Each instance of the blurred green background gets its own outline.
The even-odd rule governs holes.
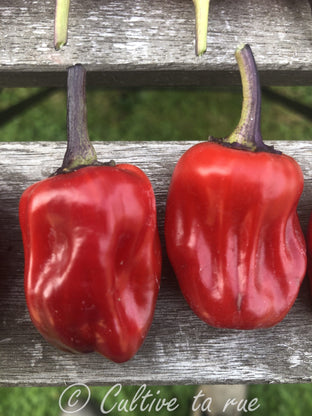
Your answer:
[[[223,89],[211,89],[137,90],[88,90],[87,95],[89,136],[93,140],[204,140],[210,135],[221,137],[231,133],[239,119],[241,106],[241,88]],[[0,93],[0,141],[66,140],[66,90],[42,90],[37,88],[25,89],[2,89]],[[312,140],[312,87],[275,87],[263,91],[262,114],[262,131],[264,139],[275,140]],[[252,415],[287,416],[308,415],[312,413],[312,384],[300,385],[253,385],[248,387],[248,399],[258,398],[260,406]],[[36,387],[0,388],[0,416],[57,416],[60,412],[58,399],[65,387],[40,388]],[[155,392],[160,389],[160,397],[172,398],[177,397],[181,406],[172,414],[176,416],[190,415],[190,407],[196,386],[165,386],[150,388]],[[92,398],[100,402],[104,397],[107,387],[91,387]],[[122,397],[131,399],[138,388],[123,386]],[[111,412],[112,415],[138,415],[142,413]],[[167,412],[156,412],[160,416],[170,414]]]
[[[241,106],[241,88],[223,89],[211,89],[137,90],[88,90],[87,96],[88,110],[89,134],[92,140],[203,140],[209,136],[222,137],[231,133],[239,119]],[[49,96],[38,103],[32,97],[42,93],[41,89],[33,88],[29,89],[2,89],[0,96],[0,141],[53,140],[66,140],[66,90],[50,90],[43,92]],[[291,139],[308,140],[312,137],[312,87],[277,87],[264,91],[262,103],[262,131],[264,139],[285,140]],[[271,99],[272,93],[282,95],[283,104],[277,102],[277,98]],[[24,106],[17,103],[27,100]],[[19,114],[20,106],[23,111]]]
[[[310,384],[305,384],[301,385],[271,385],[249,386],[247,399],[250,403],[252,399],[257,398],[260,406],[258,409],[252,412],[243,412],[242,415],[269,416],[307,416],[311,414],[312,404],[312,389]],[[17,387],[13,388],[0,388],[0,416],[59,416],[61,412],[59,405],[59,399],[65,387],[30,387],[26,388]],[[172,413],[165,410],[146,412],[141,412],[138,410],[132,412],[116,411],[116,408],[107,414],[114,416],[170,416],[191,416],[191,408],[194,396],[196,391],[195,386],[148,386],[154,396],[169,400],[175,397],[180,407]],[[106,410],[109,411],[117,402],[116,407],[123,398],[131,401],[140,386],[123,386],[118,398],[111,397],[106,402]],[[110,387],[90,387],[92,401],[96,410],[101,414],[101,403]],[[81,398],[86,400],[87,395],[82,393]],[[231,397],[224,397],[224,402]],[[145,403],[151,403],[151,399]],[[156,391],[160,391],[159,395]]]

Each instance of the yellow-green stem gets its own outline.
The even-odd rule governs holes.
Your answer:
[[[209,10],[209,6],[210,0],[193,0],[195,8],[196,33],[196,44],[195,49],[198,56],[202,55],[206,51],[207,43],[208,22]]]
[[[68,22],[69,8],[70,4],[70,0],[56,0],[55,15],[54,39],[54,45],[56,50],[58,50],[67,43]]]

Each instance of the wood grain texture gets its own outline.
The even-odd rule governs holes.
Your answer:
[[[212,328],[200,321],[190,309],[181,294],[164,250],[164,256],[161,288],[152,327],[141,349],[131,361],[123,364],[114,364],[97,354],[73,355],[59,351],[46,343],[33,326],[28,315],[23,293],[23,251],[18,221],[18,203],[22,192],[29,185],[48,176],[61,165],[66,143],[39,142],[29,143],[1,143],[0,196],[0,353],[0,385],[60,385],[82,381],[90,385],[116,383],[140,385],[145,382],[151,384],[286,383],[312,382],[312,301],[310,297],[308,283],[304,282],[297,301],[283,322],[269,330],[237,331]],[[180,155],[195,142],[94,142],[100,160],[128,161],[141,167],[150,178],[155,191],[158,209],[159,228],[163,247],[164,243],[163,229],[166,197],[172,171]],[[298,161],[304,171],[305,187],[298,209],[302,226],[305,231],[312,208],[312,148],[310,142],[269,142]]]
[[[66,67],[80,62],[87,67],[90,84],[112,87],[155,86],[231,85],[241,83],[234,57],[235,48],[242,43],[249,43],[254,51],[263,84],[280,85],[312,84],[312,27],[311,8],[308,0],[233,0],[211,1],[208,33],[207,53],[201,57],[195,57],[195,35],[194,8],[191,0],[83,0],[72,0],[69,18],[68,45],[58,52],[53,49],[54,0],[2,0],[0,6],[0,86],[64,86],[66,79]]]

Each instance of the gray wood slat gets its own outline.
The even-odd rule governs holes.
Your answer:
[[[254,383],[273,382],[282,383],[312,382],[312,302],[307,281],[303,284],[299,297],[287,317],[275,327],[267,330],[239,331],[212,328],[201,321],[191,311],[180,292],[175,278],[164,251],[164,257],[161,288],[152,327],[142,347],[132,360],[123,364],[113,364],[98,354],[76,355],[61,352],[45,342],[30,321],[24,299],[23,284],[23,251],[18,221],[18,204],[21,193],[29,185],[48,176],[61,164],[66,143],[54,142],[40,142],[16,143],[0,143],[0,146],[0,313],[0,385],[62,385],[66,383],[83,382],[90,385],[101,384],[139,384],[143,383],[154,384]],[[142,168],[150,178],[156,194],[160,234],[164,248],[163,228],[166,196],[173,168],[180,155],[195,142],[94,142],[100,161],[114,159],[118,162],[128,161]],[[278,142],[268,142],[296,159],[303,169],[305,180],[305,187],[298,209],[301,224],[305,232],[312,207],[312,148],[309,142],[282,141]]]
[[[120,87],[138,86],[209,85],[231,85],[241,83],[233,53],[240,43],[249,43],[253,49],[259,68],[263,84],[285,85],[311,84],[312,76],[311,58],[312,46],[312,27],[311,8],[308,0],[225,0],[221,1],[211,0],[207,52],[203,57],[195,57],[195,34],[194,11],[192,0],[83,0],[72,0],[69,19],[68,44],[60,51],[54,51],[53,44],[54,0],[2,0],[0,6],[0,86],[33,86],[38,85],[65,86],[67,67],[80,62],[88,68],[90,84]]]

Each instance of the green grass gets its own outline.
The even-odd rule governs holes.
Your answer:
[[[0,388],[0,416],[57,416],[60,412],[58,402],[59,397],[63,389],[61,388],[49,388],[29,387],[25,388],[19,387],[14,388]]]
[[[301,416],[310,415],[312,411],[312,384],[296,384],[292,385],[252,385],[248,387],[248,403],[257,397],[259,406],[255,411],[247,413],[257,416]],[[136,410],[130,411],[129,406],[140,386],[123,386],[117,397],[112,394],[106,399],[104,409],[107,411],[111,410],[110,415],[115,416],[144,416],[151,415],[166,416],[170,415],[177,416],[189,416],[196,388],[195,386],[147,386],[145,391],[150,390],[153,396],[145,402],[150,405],[154,397],[169,400],[176,399],[179,406],[173,413],[165,409],[156,411],[154,406],[150,412],[140,410],[140,400]],[[60,412],[59,399],[65,387],[17,387],[15,388],[0,388],[0,416],[58,416]],[[101,413],[101,404],[110,387],[90,387],[91,401],[96,409]],[[118,410],[117,406],[121,403],[122,408],[128,399],[127,410]],[[86,401],[87,395],[82,392],[81,398]],[[63,399],[60,404],[66,405]],[[231,397],[225,397],[225,401]]]
[[[195,386],[147,386],[143,392],[144,395],[149,391],[151,395],[143,404],[142,400],[138,400],[136,408],[132,411],[129,406],[141,386],[122,386],[120,392],[116,398],[114,395],[116,389],[105,398],[111,386],[106,387],[90,387],[91,401],[95,408],[101,412],[103,399],[105,402],[102,407],[113,416],[129,416],[129,414],[139,416],[153,415],[164,416],[171,414],[175,416],[189,416],[189,411],[195,391]],[[16,388],[0,388],[0,416],[57,416],[60,412],[60,405],[65,407],[70,395],[60,398],[65,387],[25,387],[27,388],[18,387]],[[174,400],[173,406],[178,408],[173,413],[168,411],[165,406],[163,409],[155,411],[154,397],[156,403],[159,398],[164,399],[168,402]],[[82,390],[81,398],[83,404],[87,399],[87,392]],[[145,406],[147,410],[139,408],[141,403]],[[152,406],[149,412],[148,406]],[[120,403],[121,408],[117,409]],[[74,390],[70,390],[71,395]]]
[[[249,386],[249,398],[258,397],[260,406],[253,414],[256,416],[307,416],[312,414],[312,384],[297,384],[293,385],[267,385]]]
[[[89,134],[92,140],[204,140],[210,135],[221,137],[229,134],[237,124],[240,115],[241,101],[240,88],[232,90],[141,90],[89,90],[87,95]],[[0,126],[0,141],[52,140],[66,140],[66,92],[58,90],[38,105],[27,110],[12,120]],[[287,416],[307,415],[312,413],[312,384],[298,385],[257,385],[249,387],[249,399],[258,397],[260,406],[252,415]],[[59,399],[64,387],[40,388],[20,388],[0,388],[0,416],[57,416],[59,412]],[[262,110],[262,131],[264,139],[283,140],[287,139],[312,140],[312,121],[263,97]],[[178,410],[172,413],[175,416],[188,416],[194,393],[194,386],[151,387],[156,396],[159,389],[161,398],[177,397],[180,405]],[[2,89],[0,96],[0,112],[39,91],[34,89]],[[312,107],[312,87],[280,87],[273,89]],[[93,399],[99,404],[107,391],[107,387],[93,387],[91,391]],[[122,398],[132,397],[138,387],[122,387]],[[119,414],[123,416],[144,414],[139,412],[118,412],[111,415]],[[162,416],[171,414],[167,412],[152,413]]]
[[[230,134],[238,122],[241,106],[241,93],[240,88],[229,90],[222,89],[186,90],[87,90],[89,136],[93,140],[204,140],[210,135],[217,137],[222,137]],[[56,91],[52,96],[44,100],[41,104],[27,110],[13,120],[0,127],[0,140],[4,141],[55,140],[66,140],[66,96],[65,91]],[[262,105],[262,131],[264,139],[285,140],[293,139],[308,140],[312,137],[312,120],[307,120],[302,116],[284,108],[279,104],[274,103],[264,97]],[[0,95],[0,111],[39,90],[37,89],[3,89]],[[280,87],[274,89],[312,107],[312,87]]]

